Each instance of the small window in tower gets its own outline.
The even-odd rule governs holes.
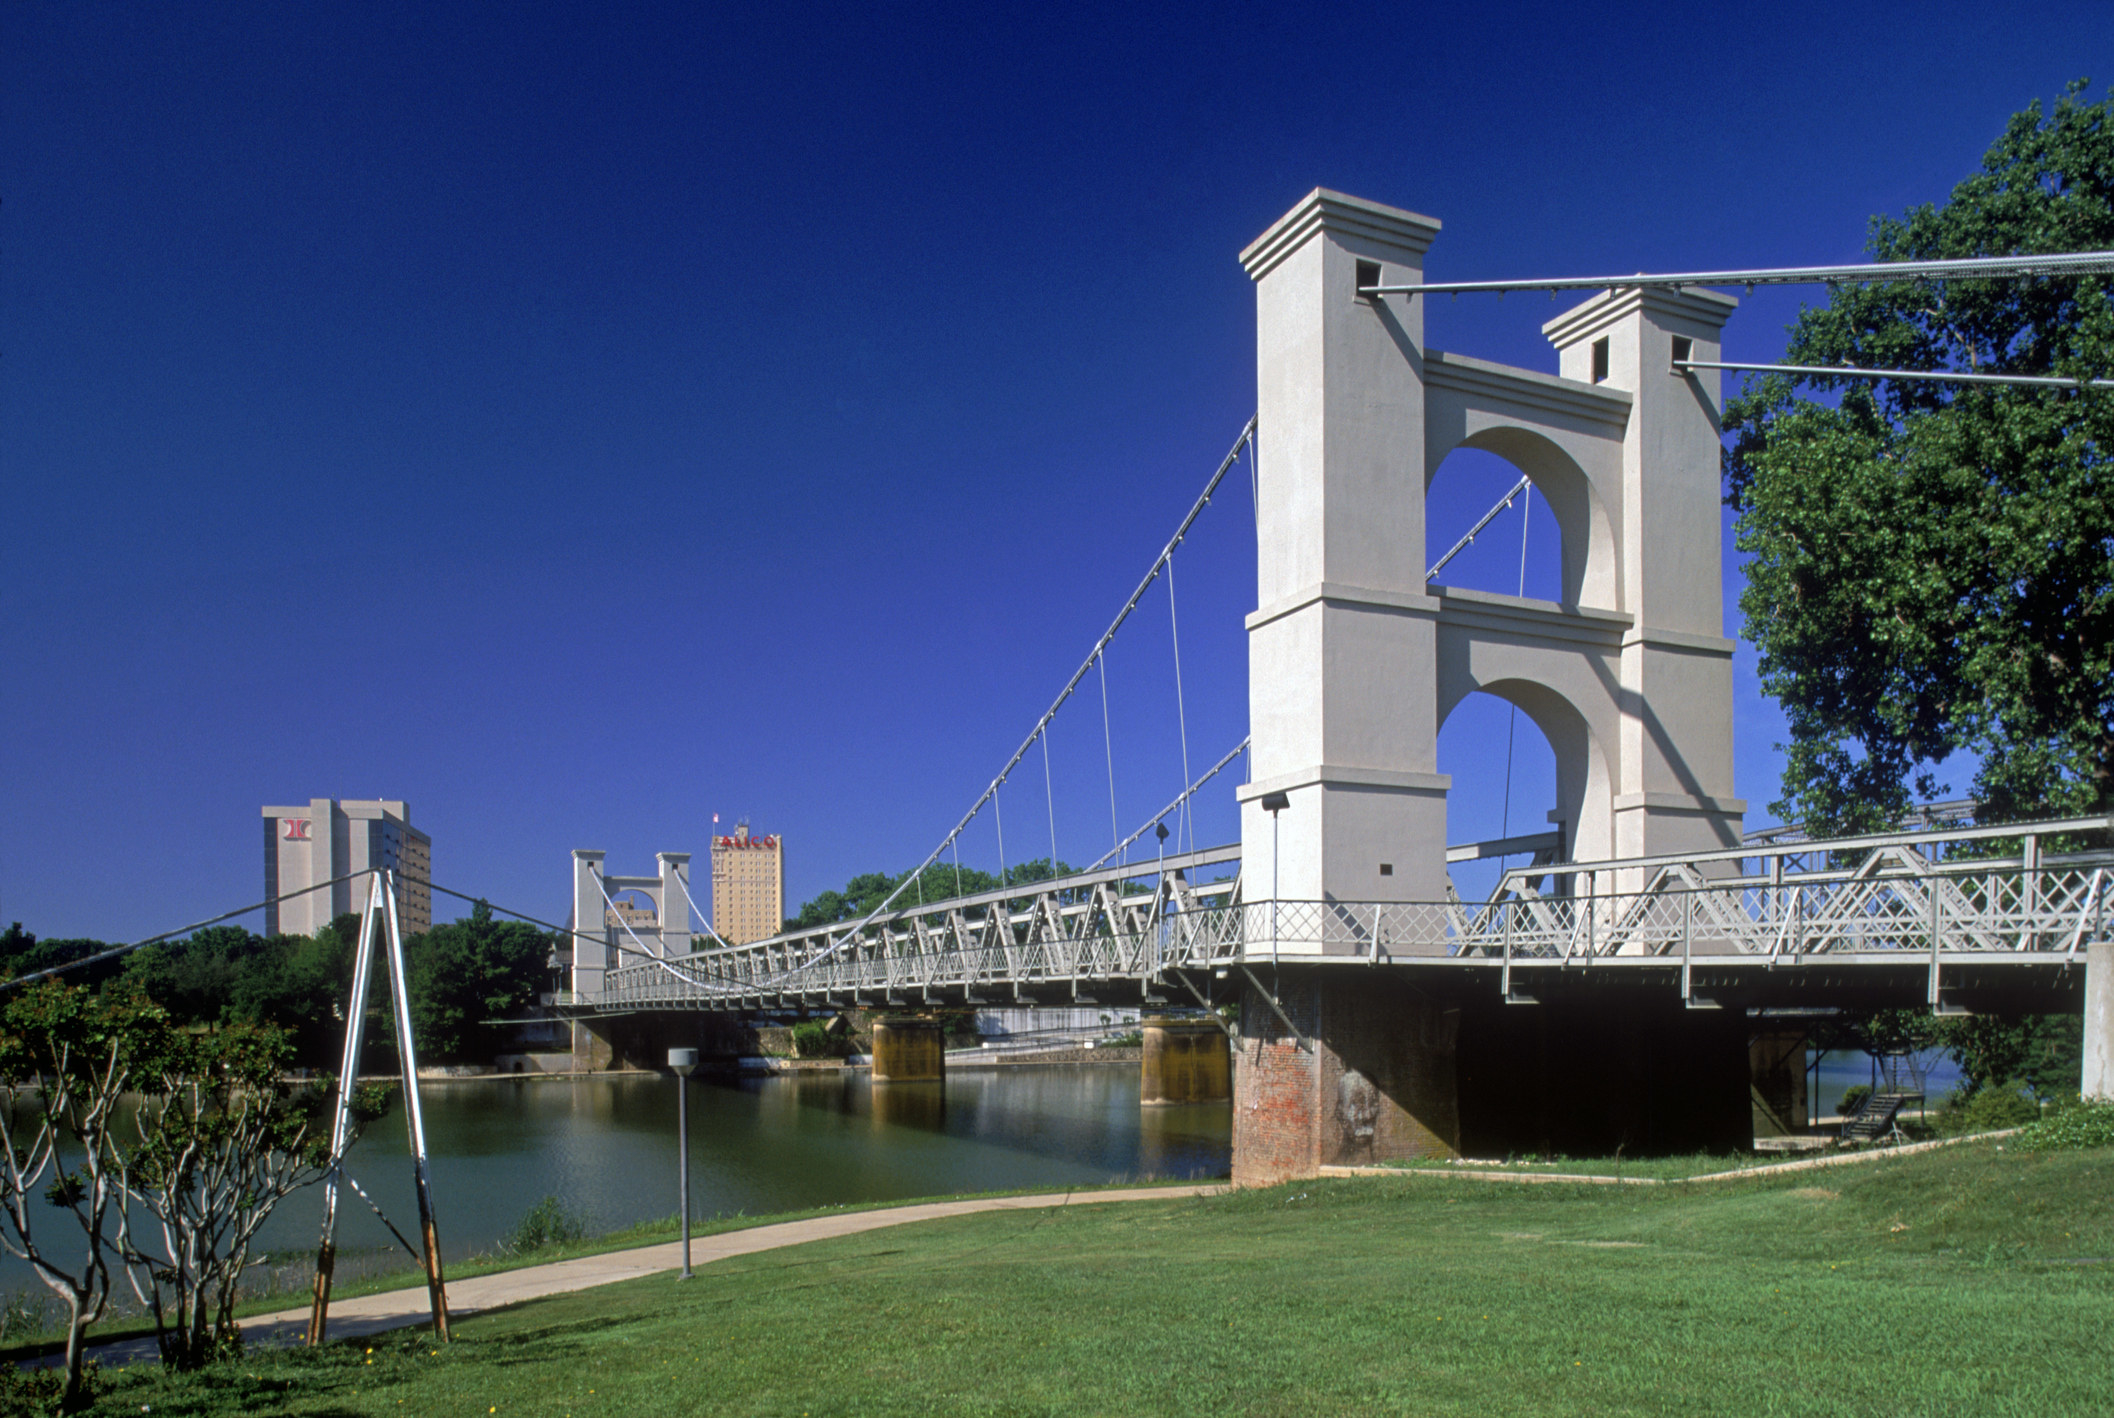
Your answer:
[[[1607,380],[1610,372],[1610,345],[1608,337],[1603,337],[1593,342],[1591,349],[1591,381],[1597,384]]]
[[[1693,358],[1693,342],[1690,337],[1674,336],[1671,342],[1671,360],[1677,367]]]
[[[1392,863],[1381,863],[1379,866],[1379,874],[1384,877],[1392,875],[1394,869]]]
[[[1359,260],[1355,266],[1355,281],[1358,292],[1362,298],[1374,298],[1367,294],[1381,283],[1381,267],[1378,262]]]

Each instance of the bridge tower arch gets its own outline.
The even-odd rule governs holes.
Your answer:
[[[1673,370],[1673,358],[1713,359],[1733,299],[1702,291],[1613,290],[1584,301],[1542,327],[1557,352],[1557,374],[1522,370],[1428,348],[1420,297],[1360,294],[1366,287],[1416,285],[1440,223],[1417,214],[1318,188],[1241,253],[1257,292],[1258,423],[1258,608],[1249,617],[1252,780],[1241,789],[1244,874],[1249,897],[1347,901],[1444,901],[1447,777],[1437,771],[1437,730],[1462,695],[1487,687],[1521,705],[1570,765],[1565,798],[1572,855],[1637,856],[1735,844],[1745,805],[1733,796],[1731,652],[1722,624],[1719,500],[1720,387],[1714,372]],[[1555,603],[1427,585],[1425,497],[1433,471],[1454,447],[1482,448],[1518,466],[1544,495],[1563,530],[1563,598]],[[1261,799],[1280,792],[1290,803],[1274,824]]]

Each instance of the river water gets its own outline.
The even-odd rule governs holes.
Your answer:
[[[1230,1169],[1230,1104],[1140,1108],[1138,1066],[1019,1066],[955,1072],[944,1084],[872,1085],[866,1072],[812,1072],[690,1084],[691,1206],[696,1219],[976,1191],[1100,1184],[1128,1179],[1220,1177]],[[450,1259],[489,1250],[512,1234],[525,1214],[547,1195],[597,1233],[674,1215],[678,1209],[677,1082],[665,1075],[447,1081],[422,1089],[443,1255]],[[350,1151],[346,1168],[401,1231],[415,1238],[417,1214],[401,1106]],[[321,1190],[314,1187],[282,1203],[259,1240],[275,1261],[311,1258],[321,1219]],[[363,1254],[382,1264],[390,1234],[355,1195],[340,1200],[340,1241],[350,1261]]]
[[[872,1085],[866,1072],[810,1072],[690,1084],[691,1212],[696,1219],[979,1191],[1102,1184],[1130,1179],[1223,1177],[1230,1165],[1230,1104],[1140,1108],[1139,1069],[1135,1064],[959,1069],[942,1085]],[[671,1216],[678,1210],[676,1083],[671,1076],[644,1075],[500,1078],[431,1082],[422,1089],[443,1255],[451,1260],[494,1249],[547,1196],[594,1234]],[[416,1238],[416,1206],[401,1103],[348,1154],[348,1171],[404,1235]],[[263,1230],[254,1254],[268,1255],[277,1283],[298,1289],[312,1260],[321,1222],[322,1189],[312,1187],[282,1202]],[[402,1269],[412,1263],[361,1198],[347,1192],[340,1203],[341,1275]],[[1818,1078],[1822,1117],[1829,1118],[1844,1086],[1868,1081],[1863,1055],[1828,1055]],[[10,1257],[0,1264],[0,1291],[40,1290],[28,1268]],[[1954,1081],[1945,1063],[1933,1060],[1932,1100]],[[71,1224],[55,1211],[49,1219],[63,1236]]]

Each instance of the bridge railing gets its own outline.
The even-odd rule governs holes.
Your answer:
[[[1472,909],[1457,903],[1258,902],[1239,907],[1243,958],[1404,960],[1419,957],[1524,960],[1733,955],[1777,958],[1928,953],[2071,957],[2105,930],[2114,902],[2114,853],[2092,852],[2052,858],[2029,870],[2017,862],[1959,860],[1916,866],[1897,861],[1781,879],[1673,874],[1648,889],[1588,894],[1542,894],[1527,888]]]
[[[1172,870],[1148,887],[1128,868],[917,907],[855,929],[831,928],[612,970],[594,1008],[942,998],[1055,1001],[1093,982],[1162,980],[1171,972],[1226,968],[1258,961],[1520,961],[1721,957],[1883,960],[1919,955],[2006,957],[2029,963],[2073,958],[2114,915],[2114,849],[2044,852],[2042,843],[2073,845],[2114,828],[2114,817],[1996,829],[1951,829],[1626,861],[1533,867],[1508,873],[1489,902],[1242,901],[1238,879],[1194,885]],[[1237,848],[1221,848],[1182,859],[1186,866],[1234,859]]]

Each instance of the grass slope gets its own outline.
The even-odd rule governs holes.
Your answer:
[[[2114,1151],[2028,1156],[1981,1144],[1856,1168],[1705,1188],[1503,1187],[1408,1178],[1315,1183],[1201,1199],[978,1215],[717,1263],[686,1285],[664,1277],[560,1297],[465,1321],[446,1350],[411,1336],[321,1352],[255,1355],[243,1365],[189,1378],[143,1368],[118,1377],[109,1412],[365,1414],[1096,1414],[1147,1413],[1689,1414],[2090,1413],[2114,1407],[2103,1337],[2114,1294]]]

